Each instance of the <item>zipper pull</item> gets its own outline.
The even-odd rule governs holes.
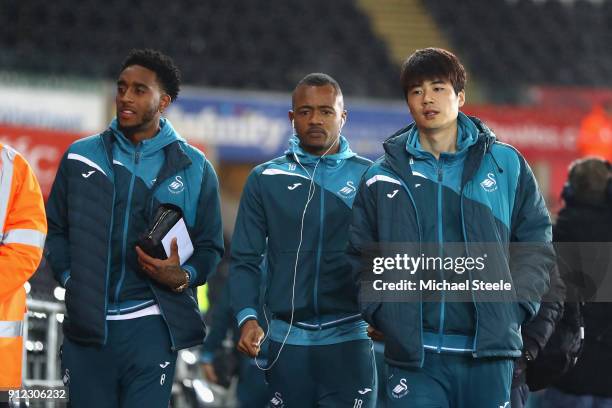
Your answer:
[[[150,233],[148,234],[148,238],[151,238],[153,233],[159,224],[167,217],[170,212],[170,210],[164,210],[157,221],[151,229]]]

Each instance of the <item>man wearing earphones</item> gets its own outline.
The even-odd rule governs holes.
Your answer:
[[[356,288],[345,253],[352,204],[358,182],[371,162],[352,153],[347,141],[340,133],[347,116],[339,84],[327,74],[308,74],[297,85],[292,96],[293,109],[287,113],[295,131],[285,155],[255,167],[248,178],[242,196],[232,243],[230,278],[232,302],[241,331],[238,349],[251,357],[257,356],[265,335],[257,322],[257,305],[262,302],[270,324],[267,336],[269,340],[267,375],[272,407],[374,407],[376,398],[376,373],[371,341],[367,337],[367,325],[361,318],[357,304]],[[268,263],[268,275],[264,299],[259,298],[260,264],[265,253]]]
[[[372,271],[372,263],[366,262],[372,254],[380,259],[403,255],[419,260],[423,253],[434,260],[433,266],[419,266],[405,273],[390,266],[375,278],[392,282],[389,277],[405,279],[416,287],[409,297],[394,298],[390,292],[374,294],[367,292],[368,279],[362,278],[362,310],[364,317],[371,325],[373,334],[385,336],[385,359],[390,366],[387,384],[387,407],[429,407],[444,408],[509,407],[514,358],[520,357],[522,347],[520,326],[537,313],[540,299],[549,287],[548,272],[554,264],[550,218],[534,177],[525,159],[511,146],[496,142],[495,135],[478,119],[469,117],[458,111],[465,101],[466,72],[456,56],[446,50],[429,48],[418,50],[405,61],[400,77],[407,104],[414,122],[384,141],[385,155],[369,168],[362,180],[354,203],[348,254],[356,272]],[[473,287],[476,282],[500,282],[509,283],[511,288],[493,292]],[[461,259],[481,263],[479,267],[459,269]],[[418,286],[445,279],[442,289]]]

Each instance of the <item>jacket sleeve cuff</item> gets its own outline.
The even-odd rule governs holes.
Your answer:
[[[524,314],[525,319],[521,322],[518,323],[522,325],[532,320],[537,314],[539,310],[540,304],[536,302],[528,301],[525,302],[519,302],[520,307]]]
[[[213,362],[214,358],[214,353],[207,351],[205,351],[200,354],[200,363],[207,364],[209,364]]]
[[[190,287],[193,287],[196,279],[197,277],[197,272],[195,268],[193,266],[189,265],[183,265],[182,268],[184,270],[188,273],[189,277]]]
[[[63,288],[66,288],[66,285],[71,276],[70,275],[70,270],[66,270],[60,274],[60,283]]]
[[[238,313],[236,317],[238,325],[238,327],[241,327],[246,321],[251,320],[257,320],[257,313],[255,309],[251,308],[246,308],[244,309],[243,309]]]

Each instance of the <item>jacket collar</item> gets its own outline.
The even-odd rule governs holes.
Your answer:
[[[192,161],[183,149],[184,139],[179,136],[167,119],[162,118],[161,129],[173,133],[172,140],[160,147],[164,150],[165,156],[165,160],[159,172],[155,183],[153,187],[154,188],[168,178],[191,165]],[[122,134],[118,134],[116,128],[115,119],[106,131],[101,134],[109,163],[113,163],[112,150],[113,143],[121,143],[118,139],[121,137],[126,138]],[[115,129],[112,128],[115,123]]]
[[[303,150],[299,143],[299,140],[295,134],[289,141],[289,148],[285,151],[285,155],[297,161],[296,156],[301,164],[315,164],[322,157],[320,156],[313,155]],[[348,141],[344,136],[340,135],[339,141],[340,147],[337,153],[325,155],[322,159],[331,162],[337,162],[348,159],[357,155],[350,148]]]
[[[163,149],[168,145],[178,140],[184,141],[175,130],[168,119],[161,117],[159,123],[159,131],[151,138],[141,141],[138,145],[142,156],[144,157],[156,154],[159,151]],[[120,128],[116,118],[111,121],[109,127],[115,135],[115,141],[120,149],[126,152],[131,153],[136,150],[136,146],[128,139]]]
[[[463,135],[464,144],[467,151],[461,182],[462,187],[470,180],[479,168],[486,153],[490,153],[490,149],[496,139],[496,137],[490,129],[476,117],[467,116],[460,112],[463,117],[471,122],[465,129],[475,134]],[[411,137],[415,137],[416,126],[414,122],[402,129],[401,129],[387,139],[382,143],[385,151],[384,162],[388,166],[406,182],[412,177],[412,170],[410,164],[410,159],[415,157],[415,151],[407,147]],[[471,138],[472,142],[468,142]]]
[[[464,158],[468,148],[477,142],[478,130],[475,124],[463,113],[460,111],[457,119],[457,132],[456,153],[443,153],[439,156],[449,163],[461,160]],[[433,154],[424,150],[420,142],[420,134],[418,129],[414,125],[409,132],[406,148],[409,154],[414,158],[435,160]]]

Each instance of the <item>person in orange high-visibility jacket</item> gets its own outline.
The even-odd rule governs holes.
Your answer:
[[[43,199],[39,185],[31,168],[25,159],[13,149],[0,143],[0,390],[18,388],[22,382],[23,322],[26,309],[26,296],[24,285],[37,269],[42,257],[44,243],[47,231],[47,225]]]
[[[591,112],[581,121],[579,135],[577,141],[577,148],[580,157],[595,156],[612,162],[612,98],[600,104],[594,106]]]

